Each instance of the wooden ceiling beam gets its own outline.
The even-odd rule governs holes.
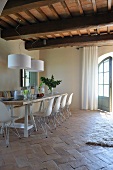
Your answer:
[[[17,16],[17,21],[21,24],[29,24],[29,22],[27,21],[25,21],[27,20],[20,15],[21,14],[15,13],[16,18]]]
[[[25,44],[25,48],[28,50],[36,50],[45,49],[58,47],[73,46],[80,46],[95,45],[99,45],[107,43],[109,44],[113,44],[113,34],[106,34],[106,35],[90,36],[78,36],[68,37],[62,38],[50,39],[46,40],[46,44],[43,40],[36,41],[33,45],[33,41],[26,41]]]
[[[45,19],[43,20],[48,20],[48,18],[44,12],[39,8],[36,8],[36,10],[41,14],[39,15],[43,15],[41,16]]]
[[[48,6],[53,14],[56,18],[60,18],[58,14],[52,5],[48,5]]]
[[[58,34],[63,38],[64,38],[64,35],[61,33]]]
[[[67,33],[72,37],[74,35],[70,32]]]
[[[68,15],[72,16],[70,10],[68,8],[67,4],[64,2],[66,1],[62,2],[61,3],[65,11]]]
[[[56,39],[56,36],[53,34],[50,35],[55,39]]]
[[[96,1],[94,0],[92,0],[92,4],[93,6],[94,12],[97,12]]]
[[[90,16],[78,16],[74,18],[63,19],[61,20],[48,21],[46,22],[33,24],[25,26],[19,26],[17,30],[23,39],[27,38],[31,38],[37,36],[43,36],[48,34],[61,33],[70,31],[83,29],[87,29],[104,26],[105,25],[109,25],[113,24],[113,13],[103,13],[105,14],[101,14]],[[9,28],[11,29],[6,29],[2,30],[1,35],[1,37],[7,40],[19,39],[20,37],[17,33],[14,28]]]
[[[101,29],[97,28],[97,33],[100,34],[100,30]]]
[[[107,30],[107,31],[110,35],[110,27],[108,25]]]
[[[10,28],[12,26],[3,20],[1,19],[0,19],[0,25],[5,28]]]
[[[6,4],[6,5],[2,13],[2,16],[6,16],[7,15],[21,12],[25,10],[35,9],[36,7],[39,8],[44,6],[48,6],[48,4],[51,5],[58,2],[62,2],[65,0],[37,0],[39,1],[35,0],[9,0]]]
[[[9,16],[7,16],[3,17],[3,21],[4,20],[6,19],[9,24],[15,27],[16,26],[19,24],[13,19]],[[2,17],[1,18],[2,20]]]
[[[108,10],[111,10],[112,0],[108,0]]]
[[[77,30],[78,35],[81,36],[81,34],[80,30]]]
[[[81,2],[80,0],[75,0],[75,1],[77,4],[79,8],[80,14],[84,14],[84,13]]]
[[[89,29],[87,29],[88,36],[89,35],[91,34]]]
[[[38,22],[38,21],[35,17],[30,11],[26,10],[24,11],[34,22]]]

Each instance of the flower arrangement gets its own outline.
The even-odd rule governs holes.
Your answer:
[[[42,77],[40,78],[42,82],[43,83],[48,86],[48,88],[52,93],[52,88],[54,88],[61,83],[62,80],[54,80],[54,76],[52,75],[50,79],[48,78]]]

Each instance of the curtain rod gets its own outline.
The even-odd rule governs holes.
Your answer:
[[[99,45],[101,46],[98,45],[97,47],[108,46],[113,46],[113,45]],[[78,49],[85,47],[89,47],[87,46],[83,46],[79,47],[76,47],[77,50],[80,50]]]

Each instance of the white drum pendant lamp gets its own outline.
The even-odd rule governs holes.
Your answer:
[[[9,55],[8,56],[8,68],[15,69],[27,69],[31,68],[31,57],[27,55],[23,54],[11,54]]]
[[[31,60],[31,69],[28,69],[28,71],[33,72],[40,72],[44,71],[44,61],[40,60]]]

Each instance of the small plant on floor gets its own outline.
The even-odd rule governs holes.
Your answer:
[[[40,78],[43,83],[48,86],[48,88],[52,93],[52,88],[56,88],[56,86],[60,84],[62,80],[54,80],[54,76],[52,75],[50,79],[48,78],[42,77]]]

